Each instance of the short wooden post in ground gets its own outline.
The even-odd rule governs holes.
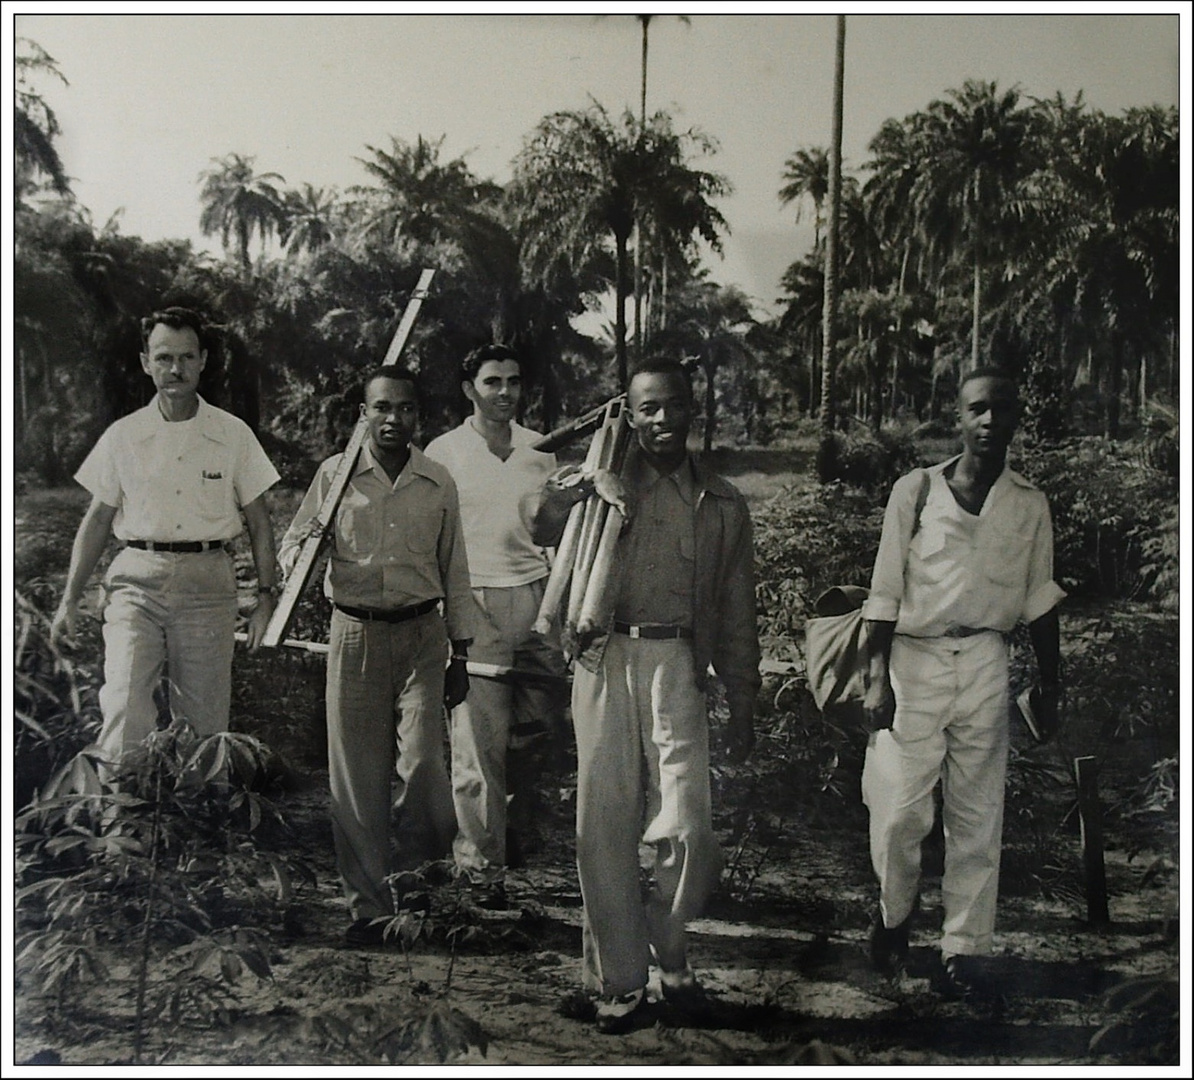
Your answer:
[[[1097,760],[1093,755],[1075,758],[1074,767],[1077,786],[1088,922],[1094,926],[1104,926],[1110,923],[1105,871],[1103,831],[1100,804],[1097,787]]]

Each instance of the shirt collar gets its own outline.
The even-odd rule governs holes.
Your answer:
[[[515,450],[529,447],[541,437],[537,432],[527,428],[512,420],[511,425],[511,448]],[[479,444],[488,450],[488,445],[484,437],[473,424],[473,415],[466,417],[460,427],[466,431],[466,438]]]
[[[398,480],[409,473],[420,476],[430,480],[438,485],[441,481],[433,465],[423,452],[412,444],[410,448],[410,458],[399,475]],[[372,452],[367,438],[362,445],[353,472],[354,477],[368,471],[373,471],[388,485],[392,484],[385,470],[377,461]]]
[[[143,442],[154,436],[169,423],[162,415],[156,395],[147,405],[131,414],[129,418],[133,422],[132,439],[137,442]],[[205,437],[217,443],[226,442],[221,425],[212,423],[216,410],[200,396],[198,400],[198,407],[195,417],[195,430]]]
[[[691,455],[686,456],[680,466],[669,474],[661,474],[641,455],[636,454],[634,460],[634,478],[637,491],[642,494],[648,491],[657,484],[667,482],[672,483],[685,504],[690,506],[695,502],[697,491],[697,481],[694,471],[694,464]]]

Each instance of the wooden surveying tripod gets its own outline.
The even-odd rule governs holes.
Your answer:
[[[296,561],[287,579],[262,641],[262,646],[275,647],[282,643],[293,617],[299,599],[308,582],[341,500],[351,478],[368,430],[366,419],[360,417],[331,482],[328,492],[305,538]],[[381,366],[391,366],[396,364],[428,292],[435,270],[424,269],[412,294]]]

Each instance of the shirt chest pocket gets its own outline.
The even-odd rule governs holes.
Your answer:
[[[1026,587],[1028,578],[1028,566],[1034,537],[1023,528],[990,522],[985,522],[979,536],[977,545],[983,573],[993,582],[1005,588]]]
[[[436,549],[441,530],[443,515],[442,509],[436,509],[422,513],[412,520],[406,522],[406,543],[409,550],[414,554],[425,555],[433,553]]]
[[[222,447],[213,447],[205,453],[194,467],[197,473],[194,481],[197,489],[198,510],[204,517],[219,517],[236,511],[231,459]]]

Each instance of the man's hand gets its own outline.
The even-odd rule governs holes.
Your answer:
[[[446,708],[450,710],[454,708],[465,700],[469,687],[469,678],[466,658],[454,656],[451,660],[446,670],[444,684],[444,703]]]
[[[247,624],[246,637],[250,652],[256,652],[260,646],[272,617],[276,602],[273,596],[267,593],[259,593],[257,606],[250,616]]]
[[[56,647],[64,644],[73,645],[76,629],[76,619],[78,608],[78,601],[73,601],[64,596],[53,617],[50,628],[50,642]]]
[[[895,700],[889,677],[885,676],[880,678],[873,678],[869,681],[863,703],[863,718],[865,729],[870,732],[892,728],[894,722]]]
[[[561,492],[567,491],[571,494],[574,502],[580,501],[595,493],[606,502],[620,510],[627,519],[629,514],[625,488],[620,478],[609,469],[599,468],[590,470],[574,466],[565,466],[553,473],[547,483],[549,489]]]
[[[594,469],[592,476],[593,486],[596,494],[606,502],[620,511],[624,519],[629,520],[630,514],[626,498],[626,490],[620,478],[614,473],[606,469]]]

